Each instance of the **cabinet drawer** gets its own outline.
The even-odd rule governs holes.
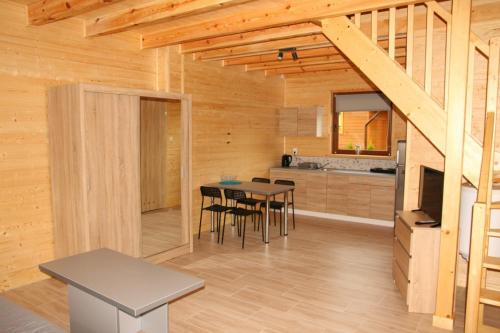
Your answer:
[[[399,217],[397,217],[396,220],[395,229],[395,233],[396,237],[407,252],[411,255],[411,230],[403,223]]]
[[[356,175],[350,175],[349,178],[349,182],[352,184],[363,184],[375,186],[386,187],[390,187],[394,188],[395,186],[395,178],[393,177],[380,176]]]
[[[406,304],[408,304],[407,299],[407,297],[409,282],[395,260],[393,260],[393,276],[395,283],[396,286],[402,295],[404,299]]]
[[[408,281],[409,279],[409,267],[411,258],[401,244],[398,239],[394,238],[394,244],[393,251],[394,259],[400,268],[402,272],[405,276]]]

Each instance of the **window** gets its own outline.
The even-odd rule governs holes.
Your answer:
[[[356,154],[359,150],[359,154],[366,155],[390,155],[391,149],[391,132],[392,104],[382,93],[376,92],[371,92],[367,93],[341,93],[333,94],[332,141],[332,153],[337,154]]]

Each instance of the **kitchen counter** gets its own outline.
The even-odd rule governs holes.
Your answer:
[[[306,173],[325,174],[331,174],[329,173],[337,174],[360,175],[366,176],[385,177],[389,177],[394,178],[395,174],[380,173],[376,173],[368,171],[361,170],[339,169],[332,169],[328,168],[324,169],[300,169],[297,167],[276,167],[269,170],[281,171],[285,171],[302,172]]]
[[[295,183],[294,197],[295,207],[300,210],[319,213],[335,214],[336,218],[344,216],[358,217],[381,221],[392,221],[394,216],[394,201],[395,175],[389,174],[374,173],[367,171],[358,170],[332,169],[321,170],[301,169],[294,167],[287,168],[270,168],[270,178],[273,183],[276,179],[291,180]]]

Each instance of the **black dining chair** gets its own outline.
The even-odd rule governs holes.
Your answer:
[[[254,198],[252,193],[251,192],[250,197],[246,197],[246,195],[242,198],[237,200],[237,203],[244,205],[246,210],[249,206],[250,207],[254,210],[258,210],[257,209],[261,210],[262,205],[261,204],[267,200],[260,198]],[[252,182],[266,183],[270,183],[270,179],[264,178],[254,177],[253,179],[252,177]],[[252,216],[252,217],[254,224],[254,232],[255,230],[255,223],[254,216]],[[256,226],[260,227],[260,223]]]
[[[273,199],[270,203],[270,209],[272,209],[274,214],[274,220],[276,220],[276,211],[279,211],[280,225],[280,235],[282,235],[282,211],[284,207],[284,199],[283,197],[283,201],[276,200],[276,196],[275,195]],[[295,218],[294,195],[294,189],[293,189],[289,191],[292,195],[288,197],[288,205],[292,207],[292,213],[293,229],[295,229]],[[273,183],[282,185],[295,186],[295,182],[290,180],[284,180],[278,179]]]
[[[220,235],[220,231],[221,215],[232,208],[222,205],[222,195],[220,189],[213,187],[200,186],[200,190],[202,198],[200,214],[199,228],[198,239],[200,239],[203,214],[203,211],[207,211],[215,213],[217,222],[218,242],[219,242]],[[204,204],[206,198],[210,200],[210,205],[205,207]],[[225,221],[226,214],[224,214],[224,219]]]
[[[224,213],[225,216],[228,213],[233,215],[235,219],[237,227],[238,232],[238,236],[242,236],[242,248],[244,248],[246,228],[246,221],[248,216],[252,216],[252,219],[254,223],[254,232],[255,230],[255,221],[254,217],[257,215],[259,223],[263,222],[262,221],[262,212],[258,210],[254,209],[249,209],[238,206],[240,200],[246,198],[245,192],[238,190],[228,189],[224,189],[224,194],[226,201],[225,206],[231,208]],[[224,215],[224,220],[222,228],[222,233],[221,244],[223,244],[225,229],[225,221],[226,219]],[[264,239],[264,234],[262,229],[262,239]]]

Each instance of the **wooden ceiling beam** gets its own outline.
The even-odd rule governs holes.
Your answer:
[[[279,61],[275,59],[274,61],[264,63],[252,64],[246,65],[245,70],[248,71],[269,70],[276,69],[294,67],[309,66],[342,63],[348,62],[347,58],[341,54],[334,54],[336,55],[331,55],[319,57],[315,57],[295,60],[292,59]],[[396,49],[396,57],[406,57],[406,48],[401,47]]]
[[[288,68],[293,67],[297,67],[328,64],[346,63],[348,60],[344,56],[340,54],[333,55],[313,58],[299,59],[294,61],[293,59],[289,60],[277,61],[270,62],[262,64],[253,64],[245,66],[245,70],[249,71],[270,70]]]
[[[139,27],[185,16],[198,14],[209,11],[244,3],[251,0],[155,0],[130,8],[118,12],[105,15],[86,22],[86,36],[96,36],[109,34],[123,31]]]
[[[273,62],[277,60],[277,49],[263,54],[256,54],[236,57],[234,56],[222,59],[223,61],[223,66],[247,65],[268,63],[269,62]],[[325,47],[314,48],[299,50],[297,52],[299,60],[300,59],[329,56],[339,54],[339,51],[335,47],[330,44]],[[395,44],[397,49],[406,47],[406,35],[400,35]],[[388,49],[388,40],[381,37],[378,43],[379,46],[385,49]],[[283,61],[291,60],[292,58],[290,53],[285,53]],[[287,47],[292,46],[292,44],[288,44]]]
[[[273,54],[254,55],[242,57],[241,58],[225,59],[223,62],[223,66],[227,66],[246,65],[252,64],[265,63],[275,61],[277,56],[274,52]],[[300,59],[315,57],[327,56],[332,55],[339,54],[339,51],[333,46],[328,46],[328,47],[313,49],[302,50],[298,50],[297,53]],[[284,60],[291,60],[292,58],[290,53],[284,53]]]
[[[205,39],[280,26],[313,21],[324,18],[350,14],[357,12],[362,12],[417,3],[419,1],[409,0],[381,0],[377,1],[359,0],[341,0],[337,1],[325,0],[259,0],[262,4],[261,9],[253,11],[243,11],[239,13],[230,13],[226,16],[216,19],[208,17],[194,24],[170,28],[148,33],[142,34],[142,48],[152,48],[183,43]]]
[[[294,74],[308,73],[315,72],[326,71],[343,70],[357,68],[351,62],[347,61],[346,62],[336,63],[332,63],[313,65],[292,67],[275,69],[266,70],[265,72],[266,76]],[[405,56],[401,57],[397,57],[395,58],[400,64],[404,66],[405,62]]]
[[[255,44],[246,45],[229,48],[214,50],[198,53],[197,52],[194,59],[203,60],[220,60],[248,56],[248,55],[276,53],[281,48],[295,47],[298,49],[318,48],[330,46],[331,42],[321,34],[320,35],[316,35],[292,38]]]
[[[188,53],[203,52],[216,49],[234,47],[238,46],[265,42],[288,38],[305,36],[317,34],[321,34],[321,27],[313,23],[302,23],[300,24],[290,25],[273,28],[242,33],[186,43],[181,45],[181,53]]]
[[[42,25],[71,17],[85,13],[123,0],[38,0],[27,5],[28,23],[31,25]]]

